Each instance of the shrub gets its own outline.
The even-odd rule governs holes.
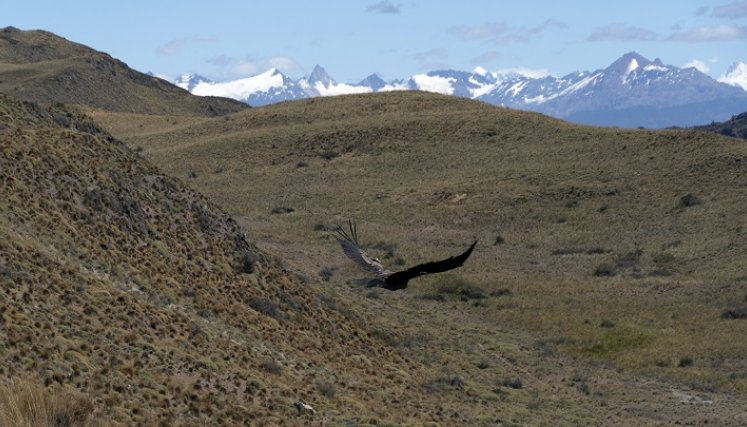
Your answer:
[[[260,367],[264,371],[275,375],[279,375],[282,371],[282,367],[276,360],[272,359],[267,359],[261,363]]]
[[[383,252],[385,257],[390,258],[394,256],[397,247],[396,243],[391,243],[380,241],[371,246],[372,250],[373,249],[379,250]]]
[[[694,362],[692,357],[688,356],[680,358],[678,365],[678,367],[688,367],[693,366]]]
[[[493,291],[491,291],[490,296],[495,297],[506,296],[510,296],[512,295],[512,291],[510,289],[506,288],[501,288]]]
[[[696,196],[690,193],[680,198],[678,205],[681,208],[685,208],[694,206],[698,205],[702,203],[700,199]]]
[[[317,389],[320,393],[326,397],[331,399],[335,397],[336,393],[335,388],[333,384],[325,381],[318,381],[316,384]]]
[[[503,236],[499,235],[497,235],[494,242],[494,246],[499,245],[505,243],[505,240]]]
[[[286,214],[291,213],[295,211],[295,209],[290,207],[276,207],[271,210],[271,214]]]
[[[606,320],[602,320],[600,324],[600,327],[605,328],[611,328],[615,326],[615,323],[611,321],[604,319]]]
[[[319,274],[322,280],[326,282],[329,282],[333,275],[335,269],[331,267],[324,267],[320,270]]]
[[[517,378],[506,378],[501,381],[501,385],[505,387],[509,387],[515,389],[520,389],[524,386],[520,378],[516,377]]]
[[[246,274],[251,274],[255,271],[255,267],[257,260],[258,262],[258,257],[252,253],[248,251],[244,251],[240,257],[239,264],[239,271]]]
[[[484,290],[461,278],[456,278],[448,279],[448,278],[438,284],[436,288],[438,293],[442,294],[458,296],[463,301],[471,299],[482,299],[486,298]]]
[[[596,268],[594,272],[594,276],[601,277],[611,277],[616,275],[616,271],[613,266],[612,266],[608,264],[602,264]]]
[[[283,313],[274,302],[268,299],[264,298],[252,298],[249,303],[250,307],[256,311],[265,315],[269,316],[278,320],[282,320],[284,317]]]
[[[726,310],[721,314],[721,318],[726,319],[747,319],[747,306],[741,306],[736,308]]]
[[[337,157],[339,157],[339,153],[335,151],[331,150],[326,150],[320,154],[320,158],[321,157],[326,160],[331,160]]]
[[[643,253],[643,250],[639,248],[634,251],[629,252],[619,258],[616,262],[616,267],[625,269],[632,268],[637,268],[640,263],[640,259]]]

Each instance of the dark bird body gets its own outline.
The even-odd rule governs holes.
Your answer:
[[[349,233],[339,226],[337,230],[337,239],[346,255],[363,269],[373,274],[374,278],[369,281],[368,286],[377,286],[392,291],[403,289],[407,287],[409,280],[423,275],[448,271],[462,266],[476,246],[477,240],[462,254],[439,261],[424,263],[402,271],[394,272],[385,269],[380,260],[369,255],[358,243],[357,230],[354,223],[349,222]]]

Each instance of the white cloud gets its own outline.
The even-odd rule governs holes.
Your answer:
[[[508,68],[502,69],[495,71],[499,74],[518,74],[526,77],[535,78],[540,78],[549,76],[550,74],[549,70],[545,69],[535,69],[524,67],[514,67],[512,68]]]
[[[169,56],[177,53],[189,45],[200,43],[212,43],[216,42],[216,39],[210,37],[196,36],[188,36],[169,41],[155,49],[157,53],[162,56]]]
[[[589,41],[650,41],[655,40],[658,38],[657,34],[652,31],[642,28],[620,23],[614,23],[595,29],[587,39]]]
[[[566,23],[552,19],[550,19],[537,26],[529,27],[510,28],[505,22],[493,22],[477,25],[465,25],[448,28],[448,32],[465,41],[481,41],[499,44],[522,43],[528,42],[539,35],[549,30],[556,29],[565,29],[569,27]]]
[[[747,26],[725,25],[718,25],[716,26],[705,26],[697,27],[684,31],[675,33],[670,36],[669,40],[677,42],[688,43],[694,43],[720,41],[738,40],[747,38]]]
[[[435,48],[422,52],[418,52],[411,55],[413,59],[419,62],[429,61],[436,60],[443,60],[448,58],[448,50],[444,48]]]
[[[740,1],[734,1],[734,2],[712,8],[711,17],[721,18],[732,19],[737,19],[747,17],[747,0]]]
[[[396,4],[396,5],[391,2],[387,0],[383,0],[375,4],[368,6],[366,10],[367,12],[371,12],[385,14],[396,14],[400,13],[401,4]]]
[[[495,61],[501,57],[500,53],[496,51],[489,51],[472,58],[471,62],[475,64],[483,64]]]
[[[412,76],[413,81],[416,83],[417,87],[421,90],[449,95],[453,94],[454,90],[452,83],[456,79],[438,76],[430,76],[422,74]]]
[[[693,60],[683,65],[681,68],[694,68],[703,73],[707,74],[710,70],[710,66],[707,65],[704,61],[697,59],[693,59]]]
[[[219,80],[246,77],[255,75],[266,71],[271,68],[275,68],[286,74],[292,75],[302,73],[304,68],[293,59],[286,56],[279,56],[259,58],[252,58],[250,57],[238,60],[220,54],[220,56],[207,60],[208,63],[218,66],[220,70],[215,73]]]

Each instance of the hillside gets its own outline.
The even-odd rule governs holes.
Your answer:
[[[724,122],[717,123],[715,122],[709,125],[697,127],[696,129],[718,133],[722,135],[735,137],[745,139],[747,139],[747,112],[733,116],[732,118]]]
[[[254,245],[254,232],[247,234],[227,215],[207,199],[147,163],[84,116],[56,108],[45,109],[0,94],[0,360],[0,383],[22,379],[59,391],[77,391],[108,424],[183,425],[279,425],[395,423],[419,424],[445,417],[437,409],[445,401],[420,385],[432,372],[405,357],[390,344],[402,336],[397,329],[387,330],[377,320],[365,318],[329,291],[317,288]],[[476,421],[480,400],[472,399],[460,406],[466,413],[455,418]],[[315,406],[316,415],[298,415],[293,403],[298,398]],[[0,409],[0,425],[8,421]]]
[[[98,121],[167,172],[182,178],[230,212],[244,228],[251,229],[263,250],[282,255],[290,269],[325,284],[366,319],[386,318],[412,337],[423,336],[421,343],[399,349],[422,366],[444,365],[465,384],[467,397],[459,389],[445,393],[461,406],[476,392],[484,399],[499,398],[501,412],[490,404],[482,410],[508,423],[542,424],[656,425],[673,422],[718,425],[746,422],[743,404],[747,398],[744,357],[747,344],[736,338],[746,334],[747,277],[742,266],[747,253],[746,187],[747,143],[694,130],[622,130],[572,125],[537,114],[492,107],[479,102],[431,94],[408,92],[349,96],[289,102],[239,113],[220,120],[186,121],[168,128],[157,128],[152,118],[104,113],[95,115]],[[450,274],[419,279],[399,293],[371,293],[352,282],[363,275],[347,261],[327,231],[350,218],[357,220],[363,241],[393,269],[460,252],[475,237],[481,242],[465,267]],[[512,378],[521,378],[523,386],[511,391]]]
[[[47,104],[52,103],[78,104],[111,111],[156,114],[217,116],[246,109],[245,104],[227,98],[211,97],[198,97],[161,79],[141,73],[130,68],[124,63],[107,54],[70,41],[45,31],[24,31],[11,27],[0,29],[0,92],[12,95],[20,99]]]

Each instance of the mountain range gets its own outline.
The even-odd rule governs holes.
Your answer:
[[[439,70],[387,82],[374,73],[356,84],[338,83],[318,64],[310,74],[295,81],[275,68],[254,76],[231,81],[216,82],[202,76],[186,74],[177,79],[174,83],[196,95],[209,95],[233,98],[255,106],[311,97],[398,90],[420,90],[480,100],[494,105],[539,112],[555,117],[583,124],[630,127],[647,127],[690,126],[725,120],[734,115],[747,110],[747,64],[736,62],[726,74],[717,80],[692,67],[684,68],[664,64],[660,59],[650,60],[633,51],[624,55],[605,68],[592,71],[579,71],[560,77],[550,76],[534,77],[513,73],[488,72],[479,67],[473,71]]]

